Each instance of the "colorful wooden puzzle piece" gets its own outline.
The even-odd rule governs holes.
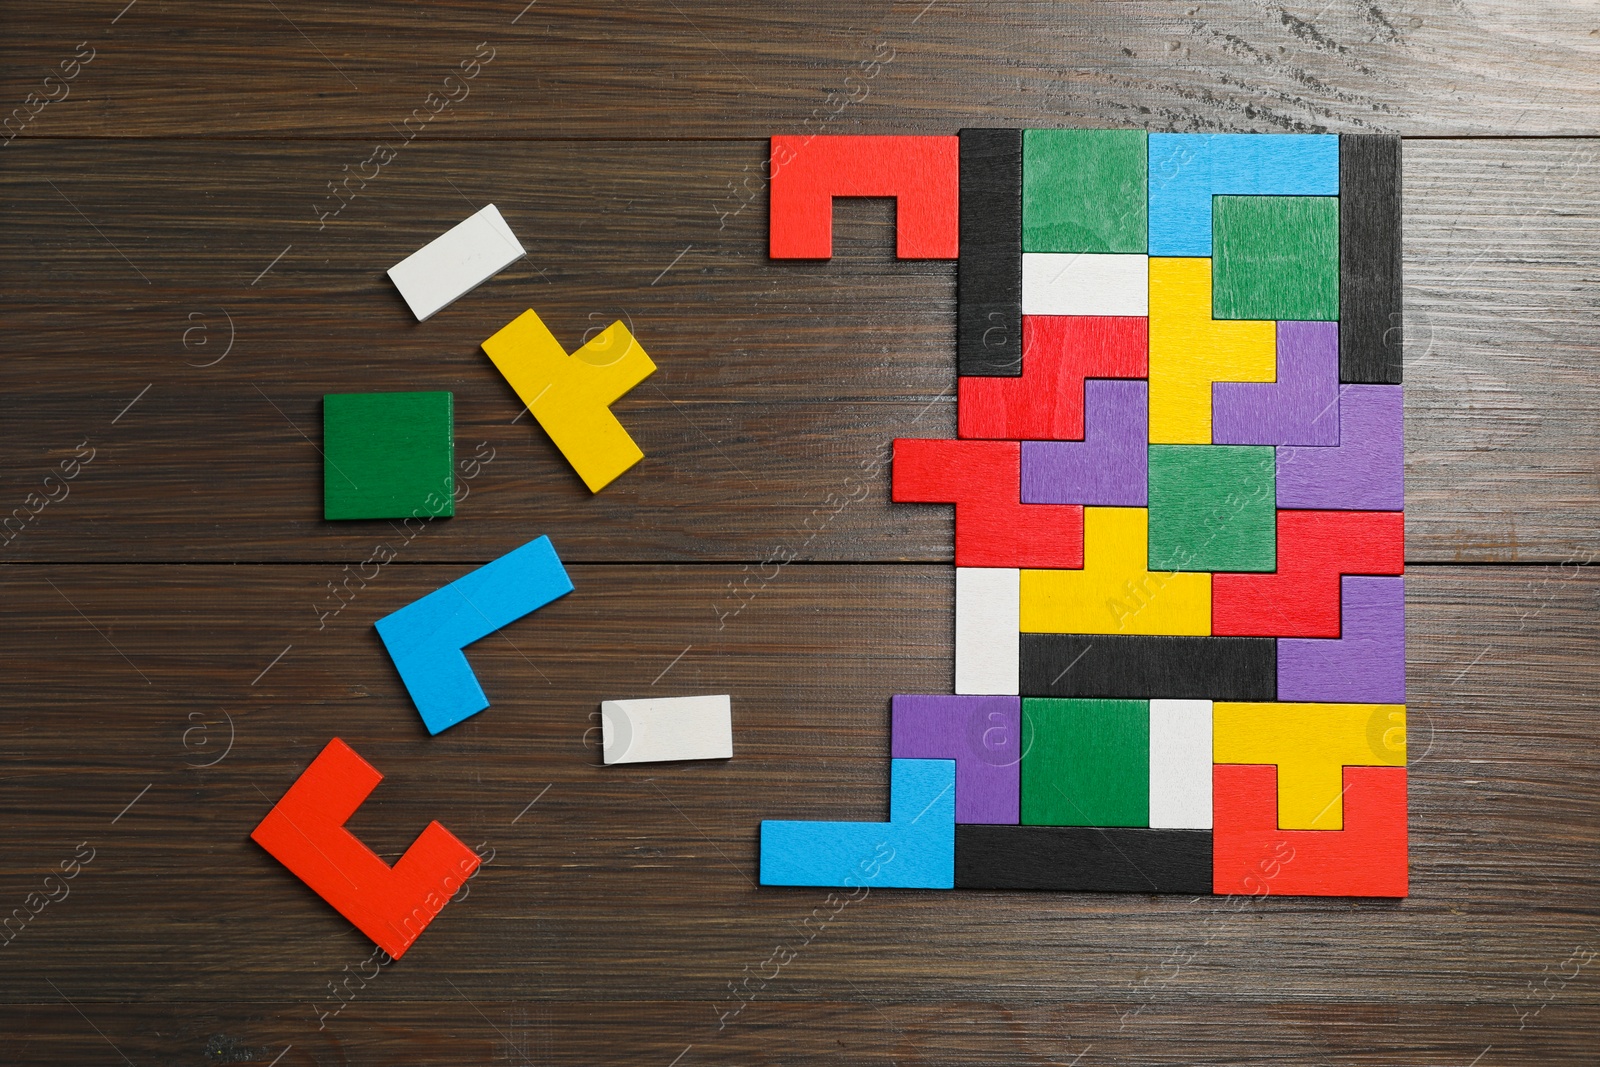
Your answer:
[[[450,392],[326,394],[323,414],[324,518],[329,520],[440,517],[454,514],[453,396]]]
[[[959,246],[958,203],[960,156],[958,137],[902,136],[803,136],[778,136],[771,139],[769,253],[772,259],[829,259],[832,254],[832,201],[834,197],[894,197],[896,201],[897,256],[906,259],[956,259]]]
[[[1078,441],[1085,437],[1085,378],[1144,378],[1148,371],[1148,319],[1135,316],[1075,316],[1029,315],[1021,318],[1025,373],[1013,378],[962,376],[958,378],[958,435],[963,438]]]
[[[1021,499],[1021,447],[1018,441],[899,439],[894,442],[892,493],[894,501],[954,503],[955,507],[955,560],[957,567],[1082,567],[1084,557],[1083,509],[1077,506],[1024,504]]]
[[[1405,707],[1398,705],[1323,703],[1216,703],[1214,708],[1214,761],[1218,764],[1271,764],[1277,766],[1277,821],[1279,828],[1337,830],[1343,827],[1342,769],[1351,766],[1405,766]]]
[[[896,695],[891,704],[891,754],[893,758],[945,759],[956,761],[956,823],[1016,824],[1019,820],[1019,772],[1023,740],[1020,697],[1003,696]]]
[[[1211,631],[1211,573],[1152,572],[1148,567],[1147,508],[1084,508],[1084,566],[1080,569],[1024,569],[1021,575],[1020,625],[1023,633],[1210,635]]]
[[[894,500],[956,503],[955,697],[895,697],[892,754],[955,760],[954,886],[961,888],[1403,896],[1406,892],[1403,447],[1398,138],[1353,136],[1143,134],[1137,131],[964,130],[960,137],[957,441],[897,441]],[[972,737],[993,714],[1008,742],[1020,696],[1021,750],[1009,764]],[[832,878],[849,868],[820,845]],[[1059,518],[1081,508],[1081,528]]]
[[[1140,507],[1148,505],[1148,460],[1150,452],[1147,427],[1148,383],[1142,380],[1095,380],[1084,383],[1085,428],[1083,441],[1022,441],[1021,446],[1021,494],[1023,503]]]
[[[965,129],[959,134],[959,286],[957,340],[958,374],[1011,379],[1021,374],[1026,342],[1022,317],[1022,265],[1016,251],[1022,236],[1022,131],[1013,129]]]
[[[527,253],[495,205],[489,204],[389,269],[388,274],[418,321],[424,321]]]
[[[1210,258],[1151,258],[1149,266],[1150,308],[1149,380],[1150,384],[1149,432],[1152,444],[1213,444],[1212,393],[1214,382],[1266,382],[1274,380],[1276,369],[1276,323],[1268,321],[1227,321],[1212,319],[1212,270]]]
[[[1213,442],[1217,444],[1260,445],[1332,446],[1339,445],[1340,413],[1337,323],[1280,321],[1276,328],[1277,367],[1273,383],[1240,383],[1218,382],[1213,384]]]
[[[339,738],[332,739],[250,835],[253,839],[393,958],[399,959],[480,864],[478,856],[435,820],[428,825],[392,868],[344,827],[382,779],[382,775]]]
[[[954,693],[959,694],[1018,694],[1020,593],[1020,570],[1016,568],[985,568],[957,567],[955,571],[955,670]]]
[[[1277,507],[1287,509],[1401,511],[1404,503],[1403,438],[1403,400],[1400,386],[1370,385],[1341,385],[1338,408],[1339,440],[1334,447],[1281,446],[1277,453]]]
[[[1403,897],[1408,893],[1406,774],[1404,767],[1353,766],[1343,769],[1343,803],[1347,826],[1340,831],[1280,829],[1276,813],[1276,769],[1270,765],[1214,766],[1213,813],[1215,827],[1213,839],[1214,893],[1256,896],[1283,895]]]
[[[760,881],[762,885],[805,886],[858,886],[912,888],[951,888],[954,884],[954,841],[956,798],[956,760],[892,758],[890,762],[890,811],[887,823],[856,822],[762,821],[760,844]]]
[[[600,706],[603,762],[607,764],[713,759],[727,759],[733,756],[731,701],[729,695],[709,695],[603,701]]]
[[[653,372],[656,366],[623,323],[616,321],[569,356],[531,308],[481,344],[484,350],[590,490],[596,493],[644,457],[642,453],[609,407]]]
[[[433,735],[490,706],[464,653],[463,649],[574,589],[548,537],[542,536],[376,621],[376,628],[429,732]]]

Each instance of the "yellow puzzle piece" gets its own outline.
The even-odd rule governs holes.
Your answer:
[[[1084,509],[1084,568],[1080,570],[1022,570],[1020,580],[1020,619],[1022,632],[1154,635],[1209,635],[1211,631],[1211,574],[1148,571],[1148,510],[1144,508],[1088,507]]]
[[[1212,444],[1212,382],[1271,382],[1276,378],[1276,323],[1268,321],[1213,320],[1212,260],[1208,258],[1149,258],[1149,441],[1166,444]]]
[[[1343,767],[1349,766],[1406,766],[1405,705],[1318,703],[1216,703],[1213,714],[1214,763],[1223,764],[1275,764],[1278,768],[1278,828],[1283,829],[1342,830]]]
[[[655,365],[622,322],[618,320],[570,356],[533,311],[529,309],[482,343],[482,347],[588,487],[597,493],[644,456],[609,407],[655,370]]]

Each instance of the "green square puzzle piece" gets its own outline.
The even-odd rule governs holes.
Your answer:
[[[1149,825],[1149,703],[1143,700],[1029,698],[1023,700],[1023,752],[1020,769],[1020,823],[1038,825],[1145,827]]]
[[[1337,197],[1217,196],[1213,198],[1213,318],[1294,321],[1333,321],[1339,318],[1339,202]]]
[[[330,394],[324,396],[324,518],[330,520],[453,516],[453,394],[449,392],[397,392],[383,393]]]
[[[1148,239],[1147,134],[1143,131],[1109,130],[1025,130],[1023,136],[1023,251],[1028,252],[1077,253],[1145,253]]]
[[[1276,450],[1270,446],[1202,445],[1150,445],[1148,472],[1148,564],[1150,571],[1270,572],[1276,570]]]

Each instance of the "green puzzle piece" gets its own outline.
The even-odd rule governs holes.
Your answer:
[[[1337,197],[1219,196],[1213,197],[1213,318],[1292,321],[1331,321],[1339,319],[1339,203]]]
[[[1020,767],[1021,823],[1031,825],[1105,826],[1149,826],[1149,704],[1145,700],[1031,698],[1023,700],[1023,754]]]
[[[1150,571],[1270,572],[1276,570],[1276,529],[1275,448],[1268,446],[1193,445],[1152,445],[1149,449],[1148,484],[1148,564]]]
[[[386,393],[331,394],[324,396],[324,519],[369,519],[453,516],[453,394],[449,392],[398,392]]]
[[[1144,253],[1147,248],[1147,134],[1142,131],[1108,130],[1025,130],[1023,136],[1023,251],[1028,252],[1084,253]]]

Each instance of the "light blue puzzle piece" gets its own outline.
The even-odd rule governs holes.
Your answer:
[[[1196,257],[1212,256],[1212,195],[1337,196],[1338,192],[1338,135],[1244,134],[1151,134],[1148,139],[1149,255]]]
[[[375,626],[429,732],[433,735],[490,706],[462,649],[574,589],[548,537],[542,536],[377,621]]]
[[[953,888],[956,781],[956,761],[945,759],[891,759],[889,822],[881,823],[765,820],[761,823],[760,880],[762,885],[839,887]]]

